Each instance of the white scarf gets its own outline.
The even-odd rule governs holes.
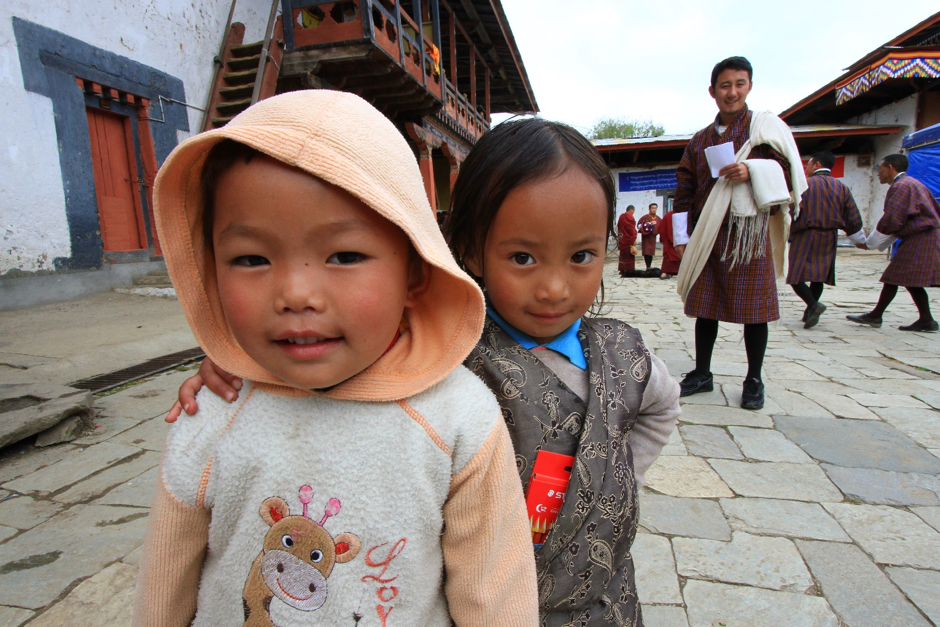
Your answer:
[[[730,250],[722,251],[723,258],[731,258],[732,264],[745,263],[762,255],[769,231],[777,279],[785,276],[786,253],[790,216],[785,207],[770,217],[769,210],[775,205],[790,201],[794,206],[794,217],[798,216],[800,199],[807,186],[798,150],[789,128],[779,117],[768,111],[752,113],[749,138],[735,155],[736,162],[747,164],[752,182],[732,182],[724,177],[719,178],[710,193],[683,256],[678,275],[677,290],[684,302],[706,263],[714,247],[719,231],[730,208],[732,215],[732,224],[737,226],[735,239]],[[788,194],[779,191],[782,169],[767,164],[767,160],[746,160],[753,146],[768,144],[789,160],[792,192]]]

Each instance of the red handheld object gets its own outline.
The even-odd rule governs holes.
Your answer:
[[[526,502],[532,530],[533,542],[536,548],[541,546],[552,527],[564,502],[564,498],[570,478],[574,457],[542,450],[538,452],[528,486]]]

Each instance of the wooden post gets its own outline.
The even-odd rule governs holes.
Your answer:
[[[432,151],[430,146],[425,144],[419,147],[419,168],[423,179],[426,192],[432,211],[436,214],[437,208],[437,196],[435,186],[433,166]]]
[[[470,52],[470,77],[471,105],[475,113],[476,111],[477,104],[476,81],[476,49],[475,45],[471,43]]]
[[[485,80],[485,116],[487,123],[490,123],[491,102],[490,85],[490,72],[488,67],[487,67],[484,74]]]
[[[147,212],[149,220],[151,237],[155,255],[163,255],[159,240],[155,221],[153,199],[153,188],[158,168],[148,117],[149,100],[140,98],[137,102],[137,123],[140,155],[143,167],[143,183],[146,190]]]
[[[450,80],[454,87],[455,91],[459,91],[457,88],[457,50],[455,17],[453,11],[449,9],[449,19],[448,23],[449,33],[449,38],[451,46],[450,53]]]

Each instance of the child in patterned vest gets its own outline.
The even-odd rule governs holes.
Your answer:
[[[224,127],[191,138],[177,148],[162,167],[155,188],[156,219],[170,274],[193,331],[211,360],[244,381],[239,402],[230,404],[207,389],[199,394],[199,412],[171,426],[152,507],[136,591],[134,625],[433,625],[531,625],[537,622],[536,579],[522,489],[517,478],[509,434],[493,395],[461,363],[478,340],[485,315],[483,293],[453,260],[426,199],[417,163],[405,140],[392,123],[361,98],[344,92],[311,90],[283,94],[255,104]]]

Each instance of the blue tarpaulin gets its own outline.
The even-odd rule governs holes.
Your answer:
[[[920,130],[905,137],[903,143],[903,147],[908,149],[909,166],[907,172],[911,176],[919,180],[929,188],[935,197],[940,198],[940,124]]]

